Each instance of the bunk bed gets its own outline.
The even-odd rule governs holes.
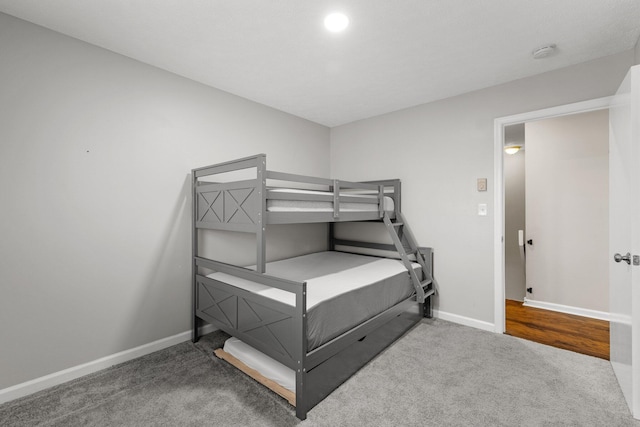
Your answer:
[[[308,411],[379,353],[399,338],[424,317],[431,317],[432,297],[437,287],[432,274],[432,253],[430,248],[419,247],[401,212],[400,180],[353,182],[312,177],[266,170],[266,155],[261,154],[192,170],[193,210],[193,342],[198,340],[203,320],[235,338],[229,342],[229,351],[215,350],[217,354],[286,398],[296,409],[296,417],[304,420]],[[267,263],[265,235],[267,224],[328,223],[328,251]],[[202,230],[223,230],[256,234],[256,263],[250,266],[237,266],[199,256],[198,251]],[[335,222],[370,221],[384,224],[392,243],[386,244],[340,239],[335,236]],[[267,358],[289,372],[292,384],[286,388],[271,378],[265,377],[232,355],[232,345],[249,348],[257,358]],[[238,171],[249,172],[252,178],[222,182],[218,178]]]

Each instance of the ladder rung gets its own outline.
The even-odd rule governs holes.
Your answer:
[[[396,223],[392,223],[392,225],[397,227],[402,226],[405,224],[402,222],[394,222]]]

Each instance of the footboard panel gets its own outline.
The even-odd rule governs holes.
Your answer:
[[[235,336],[264,353],[293,369],[297,368],[296,350],[299,353],[300,339],[297,335],[299,320],[296,315],[296,308],[292,306],[264,297],[199,274],[196,279],[197,284],[196,301],[196,315],[231,335]]]

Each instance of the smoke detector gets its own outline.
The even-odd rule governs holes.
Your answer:
[[[532,51],[532,55],[534,59],[540,59],[545,58],[549,56],[554,53],[556,49],[556,45],[554,44],[550,44],[537,48]]]

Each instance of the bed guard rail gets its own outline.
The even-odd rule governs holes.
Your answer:
[[[327,196],[298,194],[285,196],[289,200],[320,200],[333,202],[333,218],[339,218],[340,214],[340,203],[370,203],[370,201],[357,196],[361,194],[377,195],[378,199],[377,203],[380,217],[384,214],[384,186],[370,183],[346,181],[344,180],[320,178],[308,176],[286,173],[271,171],[266,171],[266,178],[278,181],[282,181],[294,184],[309,184],[326,186],[332,194]],[[279,197],[274,194],[273,198]]]
[[[284,290],[295,294],[301,292],[302,287],[302,283],[279,278],[259,273],[253,270],[200,257],[195,257],[195,262],[196,266],[219,272],[228,274],[247,280],[259,283],[268,286]]]
[[[207,193],[232,192],[243,195],[240,200],[234,199],[237,206],[255,227],[249,227],[244,223],[231,223],[224,218],[213,228],[228,229],[232,231],[244,231],[259,232],[263,231],[266,214],[267,180],[281,181],[294,188],[309,189],[308,185],[324,186],[330,194],[315,194],[295,193],[284,195],[272,194],[268,197],[297,201],[302,200],[326,201],[333,202],[333,218],[340,219],[340,203],[371,203],[370,199],[362,198],[363,194],[377,196],[378,217],[382,218],[384,214],[384,197],[389,194],[394,201],[395,213],[400,212],[400,180],[388,180],[360,182],[323,178],[266,170],[266,154],[257,155],[204,167],[193,169],[194,198],[203,205],[199,211],[202,216],[216,207],[213,201],[206,199],[200,201],[200,197]],[[200,181],[203,177],[243,170],[255,168],[257,172],[255,179],[220,183]],[[206,228],[208,224],[202,221],[196,221],[196,226]],[[257,209],[244,208],[257,202]],[[219,218],[225,216],[215,212]],[[243,197],[249,190],[249,196]]]

